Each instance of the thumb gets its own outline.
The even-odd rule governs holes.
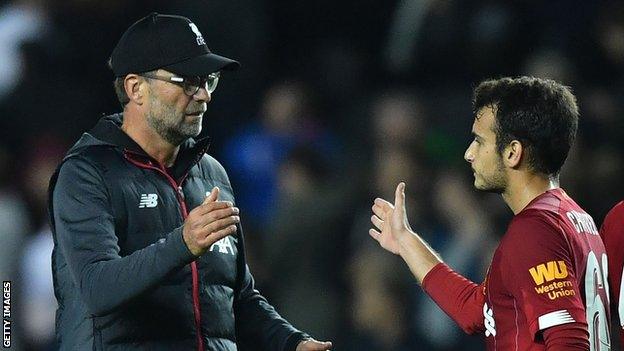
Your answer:
[[[395,202],[394,204],[396,210],[397,208],[400,212],[405,210],[405,184],[404,182],[400,182],[397,186],[395,193]]]
[[[210,193],[206,198],[203,203],[207,203],[216,201],[218,199],[219,189],[219,188],[215,186]]]

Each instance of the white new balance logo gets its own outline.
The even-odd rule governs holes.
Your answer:
[[[139,204],[139,208],[153,208],[157,206],[158,202],[157,203],[158,198],[157,194],[141,194],[140,202]]]

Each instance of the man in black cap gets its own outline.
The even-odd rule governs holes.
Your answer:
[[[52,258],[55,292],[59,305],[57,313],[57,336],[60,350],[238,350],[328,350],[332,343],[315,341],[283,320],[254,287],[254,282],[245,261],[242,232],[230,182],[222,166],[207,153],[208,139],[194,140],[202,129],[202,116],[218,82],[221,71],[239,68],[238,62],[210,52],[199,29],[187,18],[153,13],[132,25],[123,35],[113,52],[109,63],[115,75],[115,88],[124,113],[104,117],[72,147],[51,179],[49,208],[55,245]]]

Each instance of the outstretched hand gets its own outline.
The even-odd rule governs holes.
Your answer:
[[[306,339],[301,341],[298,345],[296,349],[296,351],[322,351],[331,350],[332,346],[332,342],[320,342],[314,339]]]
[[[400,241],[411,235],[411,229],[407,219],[405,203],[405,183],[402,182],[398,184],[395,193],[395,201],[394,205],[385,200],[380,198],[376,198],[372,207],[373,214],[370,220],[377,229],[370,229],[369,234],[385,249],[395,254],[399,255],[400,245]]]

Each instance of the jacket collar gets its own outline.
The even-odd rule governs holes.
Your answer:
[[[88,132],[94,137],[109,144],[111,144],[143,159],[151,161],[156,164],[158,163],[152,158],[129,136],[121,129],[123,119],[123,115],[120,113],[102,117],[95,126]],[[209,148],[210,140],[208,136],[195,141],[192,137],[182,143],[174,164],[168,171],[172,175],[177,179],[183,178],[194,165],[198,163]]]

